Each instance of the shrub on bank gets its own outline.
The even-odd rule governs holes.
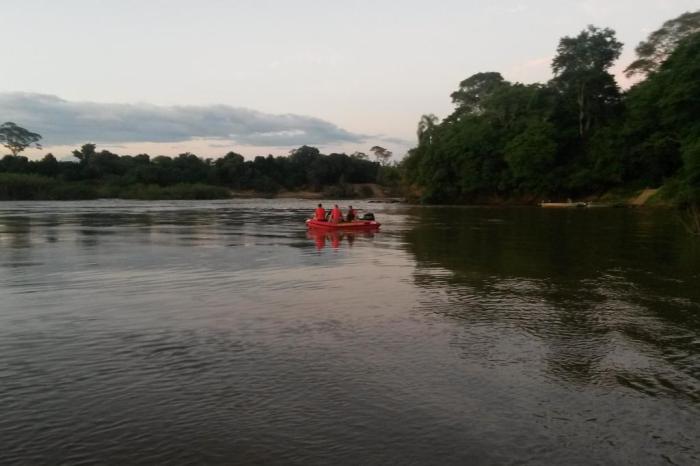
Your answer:
[[[113,184],[103,185],[81,182],[68,182],[57,179],[34,174],[0,173],[0,200],[85,200],[103,198],[142,199],[143,200],[179,200],[192,199],[196,200],[225,199],[231,197],[228,189],[223,187],[196,183],[182,183],[169,186],[161,186],[153,184],[137,184],[124,186]]]
[[[0,173],[0,200],[34,200],[51,199],[57,183],[55,179],[33,174],[5,173]]]

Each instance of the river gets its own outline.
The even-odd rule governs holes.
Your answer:
[[[688,236],[671,211],[659,210],[422,207],[355,202],[362,210],[372,210],[383,225],[377,234],[313,235],[302,224],[315,206],[313,201],[263,200],[200,202],[104,201],[80,202],[0,202],[0,464],[507,464],[698,464],[700,460],[700,241]]]

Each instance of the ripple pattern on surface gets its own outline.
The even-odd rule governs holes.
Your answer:
[[[117,201],[0,204],[0,464],[204,464],[696,464],[700,455],[700,326],[699,253],[662,213],[553,212],[525,209],[451,209],[353,203],[378,214],[384,226],[378,234],[312,235],[302,226],[313,202],[253,201],[148,203]]]

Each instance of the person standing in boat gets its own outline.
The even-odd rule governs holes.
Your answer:
[[[321,203],[319,203],[317,209],[316,207],[315,212],[314,219],[320,221],[325,221],[326,219],[326,213]]]
[[[346,217],[346,221],[349,222],[351,222],[355,220],[357,217],[356,211],[355,211],[351,205],[350,207],[349,205],[348,210]]]
[[[335,204],[333,209],[331,211],[330,221],[333,223],[339,223],[343,221],[343,216],[341,211],[337,204]]]

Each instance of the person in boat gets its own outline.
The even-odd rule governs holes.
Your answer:
[[[352,206],[348,206],[348,211],[346,216],[346,220],[347,222],[351,222],[355,220],[357,218],[357,214],[355,210],[354,210]]]
[[[315,210],[314,219],[320,221],[325,221],[326,219],[326,213],[321,203],[319,203],[317,208]]]
[[[341,211],[337,204],[335,204],[333,209],[331,210],[330,221],[333,223],[338,223],[343,222],[343,216]]]

